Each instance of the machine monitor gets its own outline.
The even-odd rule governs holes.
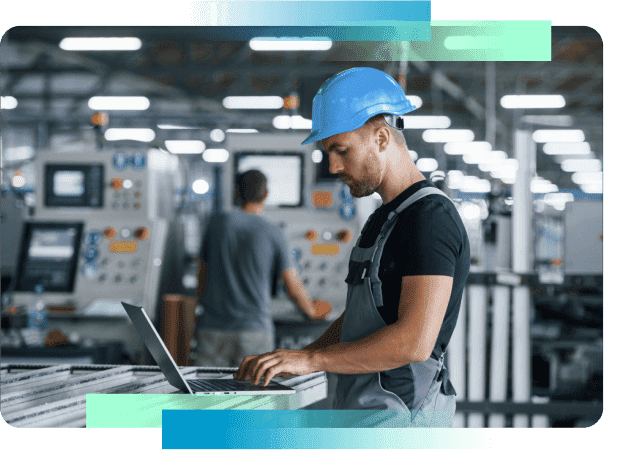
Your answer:
[[[83,227],[82,223],[32,223],[25,223],[19,265],[15,287],[15,291],[40,292],[73,292],[79,250]]]
[[[284,207],[301,207],[303,203],[304,175],[304,155],[300,153],[284,152],[277,153],[257,152],[236,152],[234,162],[235,175],[249,170],[256,169],[262,172],[267,178],[267,183],[269,194],[265,202],[265,206]]]
[[[46,207],[84,207],[99,208],[103,206],[103,189],[104,168],[102,164],[52,164],[45,164],[45,193],[44,198]]]

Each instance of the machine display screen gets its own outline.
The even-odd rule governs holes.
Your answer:
[[[45,205],[49,207],[89,207],[98,208],[103,206],[103,182],[104,170],[102,164],[47,164],[45,168]]]
[[[23,236],[16,291],[47,292],[73,292],[74,282],[77,264],[77,259],[83,227],[83,223],[26,223]]]
[[[265,201],[265,206],[292,207],[299,207],[303,205],[304,174],[303,153],[286,153],[244,152],[235,154],[235,175],[253,169],[261,171],[267,178],[267,186],[269,193]]]

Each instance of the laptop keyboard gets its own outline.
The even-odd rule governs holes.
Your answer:
[[[196,379],[198,380],[186,380],[194,392],[221,391],[239,391],[262,390],[262,386],[254,386],[247,382],[245,384],[235,380],[209,379],[211,380]]]

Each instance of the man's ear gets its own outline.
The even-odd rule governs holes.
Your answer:
[[[265,193],[263,198],[263,202],[265,201],[268,196],[269,192],[267,189],[265,189]]]
[[[388,147],[388,145],[393,137],[389,129],[388,125],[380,125],[375,131],[375,141],[379,148],[379,152],[384,152]]]

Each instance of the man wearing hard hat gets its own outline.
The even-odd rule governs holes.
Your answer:
[[[266,384],[275,376],[326,371],[337,374],[338,381],[333,405],[334,409],[410,410],[413,426],[450,426],[455,410],[455,392],[443,362],[446,349],[456,323],[470,262],[470,250],[466,231],[453,202],[420,173],[412,161],[402,132],[403,120],[400,116],[415,109],[395,80],[383,72],[370,68],[353,68],[333,76],[322,85],[313,102],[312,132],[303,144],[320,141],[329,155],[330,171],[337,174],[348,185],[353,196],[362,197],[378,192],[384,202],[368,219],[351,254],[347,279],[348,289],[345,311],[318,340],[301,350],[280,350],[244,359],[234,378]]]

